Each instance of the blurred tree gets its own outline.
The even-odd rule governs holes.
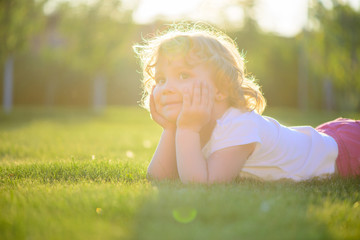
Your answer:
[[[308,23],[307,21],[303,27],[303,30],[301,34],[297,37],[298,53],[298,67],[297,76],[298,74],[297,83],[297,96],[298,108],[302,110],[307,110],[309,107],[309,75],[307,55],[306,47],[308,39]],[[309,0],[306,0],[307,4],[307,14],[306,19],[308,19],[309,5]]]
[[[0,0],[0,37],[1,41],[0,48],[0,63],[5,63],[4,67],[3,108],[6,113],[10,112],[12,107],[13,77],[13,70],[14,56],[28,46],[30,40],[37,31],[41,28],[43,21],[43,15],[42,8],[46,1],[47,0],[29,0],[25,1],[19,0]]]
[[[267,33],[262,32],[254,19],[248,18],[243,28],[237,31],[227,33],[236,41],[240,51],[241,51],[245,57],[246,63],[246,73],[250,76],[255,77],[258,82],[262,87],[264,93],[269,105],[274,106],[297,107],[297,75],[296,75],[298,67],[297,62],[297,56],[298,54],[296,42],[294,38],[287,38]]]
[[[223,29],[234,31],[239,30],[245,27],[245,26],[249,26],[248,22],[256,23],[256,19],[255,8],[257,5],[258,0],[231,0],[229,1],[225,1],[223,6],[218,9],[218,13],[220,17],[221,21],[217,20],[217,21],[211,23],[219,26]],[[252,26],[257,26],[257,24],[253,24]]]
[[[60,47],[55,47],[51,44],[42,52],[48,57],[56,59],[76,71],[80,71],[93,79],[93,105],[96,110],[100,110],[106,105],[106,83],[108,78],[118,73],[119,64],[124,58],[128,57],[127,49],[130,49],[129,44],[136,28],[131,19],[131,10],[127,10],[121,7],[121,1],[117,0],[110,1],[100,0],[92,4],[85,4],[75,7],[71,6],[67,3],[60,4],[52,15],[52,17],[57,23],[51,28],[57,28],[62,43]]]
[[[360,68],[359,64],[360,54],[360,12],[343,3],[343,1],[337,0],[331,0],[332,7],[325,7],[322,1],[312,1],[313,7],[310,13],[310,18],[313,28],[310,34],[311,40],[308,45],[308,56],[314,73],[318,78],[322,79],[325,92],[325,101],[330,108],[332,104],[331,98],[333,86],[336,91],[336,98],[338,105],[336,107],[341,110],[360,110]]]
[[[237,4],[238,4],[243,8],[244,16],[244,25],[247,26],[255,26],[254,22],[256,22],[256,19],[255,8],[258,2],[258,0],[236,0]],[[257,24],[256,25],[257,27]]]

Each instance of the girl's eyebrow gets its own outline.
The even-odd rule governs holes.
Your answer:
[[[190,71],[196,66],[189,64],[186,60],[178,61],[173,61],[169,59],[167,59],[167,60],[165,63],[163,62],[155,64],[155,78],[159,76],[163,75],[163,69],[166,68],[172,68],[172,71],[177,71],[175,72],[184,71]]]
[[[162,67],[157,64],[158,65],[155,65],[154,69],[155,71],[155,75],[159,75],[159,73],[162,73]]]
[[[182,67],[177,67],[173,69],[177,72],[186,71],[191,71],[192,68],[184,66],[180,66]]]
[[[194,66],[191,65],[185,62],[186,63],[184,63],[177,65],[173,66],[174,70],[178,71],[183,70],[191,70]]]
[[[177,72],[179,71],[188,70],[188,71],[192,69],[194,67],[188,64],[180,64],[178,65],[173,65],[170,67],[171,66],[166,66],[171,68],[174,70],[172,71],[177,71]],[[164,74],[163,73],[162,68],[160,67],[155,67],[155,76],[158,75]]]
[[[163,75],[164,74],[160,71],[155,71],[154,77],[156,78]]]

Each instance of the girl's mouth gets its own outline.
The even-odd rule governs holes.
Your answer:
[[[177,99],[171,100],[170,99],[167,101],[163,101],[162,104],[164,106],[173,105],[182,104],[182,101],[181,101]]]
[[[168,103],[164,103],[163,106],[172,106],[182,104],[182,102],[166,102]]]

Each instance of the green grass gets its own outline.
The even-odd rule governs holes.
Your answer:
[[[246,179],[239,179],[230,184],[221,184],[209,186],[199,185],[183,185],[179,181],[167,182],[150,182],[146,180],[146,169],[161,133],[161,128],[152,122],[146,111],[133,107],[123,108],[110,108],[101,114],[79,109],[67,109],[47,110],[32,108],[18,108],[10,115],[0,114],[0,239],[268,239],[360,239],[360,179],[342,179],[335,177],[297,182],[286,181],[264,182]],[[345,117],[359,118],[358,114],[341,114],[317,112],[301,112],[289,109],[271,109],[264,113],[278,119],[281,123],[289,125],[316,125],[340,116]]]

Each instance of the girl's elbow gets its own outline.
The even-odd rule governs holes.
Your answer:
[[[181,179],[181,182],[185,184],[202,184],[209,185],[221,183],[227,183],[232,181],[230,181],[220,179],[205,179],[199,178],[195,178],[193,179]]]
[[[234,181],[236,179],[228,176],[220,176],[212,175],[210,174],[208,178],[208,182],[207,180],[208,185],[214,184],[225,183],[230,183]]]
[[[155,181],[164,180],[173,180],[178,179],[178,175],[175,173],[168,173],[161,171],[162,172],[152,170],[151,168],[148,168],[146,178],[149,180],[157,180]]]
[[[180,179],[182,183],[187,184],[208,184],[208,180],[207,176],[198,175],[196,176],[180,176]]]
[[[147,178],[149,180],[162,180],[163,178],[163,176],[149,167],[147,171],[146,179]]]
[[[146,179],[148,180],[152,180],[156,179],[152,174],[152,173],[148,171],[146,175]]]

